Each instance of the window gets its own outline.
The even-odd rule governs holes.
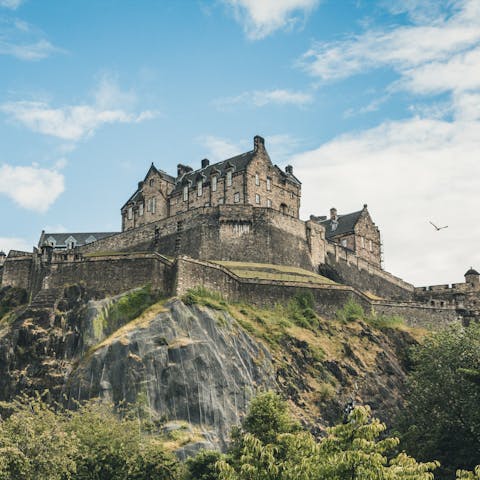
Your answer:
[[[224,204],[224,198],[222,197],[221,196],[218,200],[218,204],[220,205]]]
[[[203,184],[202,180],[199,180],[197,183],[197,196],[202,196],[203,192]]]
[[[372,253],[373,250],[373,247],[372,240],[369,240],[369,249]]]
[[[256,204],[260,204],[260,196],[261,195],[257,194],[255,196],[255,202]]]
[[[347,241],[346,239],[342,239],[341,242],[342,247],[347,247]]]
[[[362,248],[365,248],[365,239],[364,237],[360,237],[361,245]]]
[[[153,198],[152,201],[152,213],[155,213],[156,211],[156,198]]]
[[[272,204],[271,199],[267,199],[267,207],[270,208],[272,207]]]
[[[183,201],[188,201],[188,186],[184,186],[183,189]]]
[[[269,177],[267,177],[266,186],[267,186],[267,190],[270,191],[271,189],[271,178]]]
[[[238,192],[234,194],[234,203],[239,203],[240,201],[240,195]]]
[[[155,185],[154,184],[154,179],[152,179],[154,178],[150,179],[149,184],[151,186]]]
[[[206,207],[210,207],[210,202],[205,202],[204,206]]]
[[[213,192],[217,191],[217,176],[213,176],[211,180],[211,188]]]
[[[148,200],[147,205],[147,211],[150,211],[152,214],[155,213],[156,207],[156,198],[152,198]]]
[[[259,174],[257,172],[255,175],[255,182],[256,186],[259,186],[260,184]]]
[[[144,212],[144,205],[142,202],[139,206],[139,216],[143,216]]]
[[[127,213],[127,217],[130,221],[132,219],[133,215],[133,211],[132,207],[129,207]]]
[[[226,182],[227,186],[231,186],[232,184],[232,172],[230,169],[227,173],[226,178]]]

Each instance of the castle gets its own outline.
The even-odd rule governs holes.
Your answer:
[[[151,165],[145,177],[121,209],[122,232],[71,234],[43,233],[33,253],[11,251],[6,259],[0,259],[1,286],[17,286],[28,290],[33,306],[36,298],[47,295],[69,283],[84,282],[101,294],[114,294],[149,282],[167,294],[179,294],[199,284],[217,290],[233,300],[245,299],[261,304],[272,304],[286,299],[300,289],[308,289],[314,294],[320,314],[332,315],[349,297],[376,313],[400,315],[424,324],[445,323],[462,318],[467,321],[480,317],[480,287],[478,273],[472,269],[467,272],[465,284],[418,288],[383,270],[380,231],[371,218],[366,205],[354,213],[340,214],[332,207],[329,217],[312,215],[307,221],[300,220],[301,183],[289,165],[283,170],[271,162],[263,137],[255,136],[252,150],[215,164],[203,159],[198,170],[180,163],[175,177]]]

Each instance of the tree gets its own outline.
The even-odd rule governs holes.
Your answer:
[[[216,451],[201,450],[197,455],[186,460],[186,471],[185,480],[218,480],[218,470],[216,467],[217,462],[221,460],[223,457],[221,453]]]
[[[409,379],[409,393],[405,410],[398,423],[404,447],[422,460],[436,458],[441,462],[440,477],[452,478],[457,469],[473,470],[480,457],[480,388],[478,373],[480,369],[480,324],[473,324],[466,328],[459,325],[453,326],[428,338],[423,345],[416,347],[412,355],[414,368]]]

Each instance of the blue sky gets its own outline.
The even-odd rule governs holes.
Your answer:
[[[386,269],[416,284],[458,282],[469,265],[480,268],[479,240],[480,132],[480,3],[476,0],[284,0],[80,1],[0,0],[0,249],[31,248],[42,229],[62,231],[107,231],[120,229],[119,209],[152,163],[173,174],[179,162],[197,166],[204,156],[216,161],[251,148],[253,135],[262,134],[274,163],[292,164],[303,183],[303,216],[326,214],[332,206],[345,213],[360,209],[366,202],[383,235]],[[438,233],[428,222],[450,226]]]

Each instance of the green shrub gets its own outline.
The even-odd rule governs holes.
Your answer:
[[[342,309],[337,311],[336,315],[338,320],[344,322],[348,322],[360,320],[365,318],[365,313],[361,305],[360,305],[353,300],[349,299]]]

